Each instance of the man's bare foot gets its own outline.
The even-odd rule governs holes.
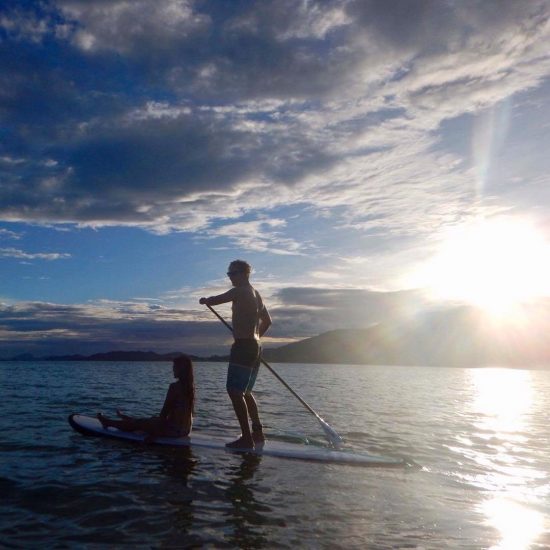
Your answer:
[[[256,431],[252,431],[252,437],[255,444],[264,444],[266,439],[263,430],[254,430]]]
[[[225,447],[229,449],[242,450],[254,450],[254,442],[252,438],[246,439],[241,436],[236,440],[232,442],[226,444]]]

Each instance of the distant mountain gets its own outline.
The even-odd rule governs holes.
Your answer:
[[[335,330],[278,348],[265,350],[264,357],[267,361],[280,362],[409,365],[465,366],[485,366],[492,365],[515,366],[550,366],[550,348],[549,327],[539,321],[531,325],[513,324],[504,325],[492,322],[477,310],[465,307],[452,310],[437,311],[400,323],[377,324],[363,329]]]
[[[44,359],[46,360],[69,361],[136,361],[151,362],[158,361],[169,362],[183,353],[181,352],[173,352],[164,354],[160,354],[150,351],[145,352],[141,351],[112,351],[110,352],[94,354],[89,356],[72,355],[66,356],[51,356]],[[228,361],[228,356],[217,356],[201,357],[193,355],[188,356],[194,361]]]
[[[150,351],[145,352],[141,351],[112,351],[110,352],[93,354],[89,356],[79,355],[67,355],[40,357],[36,357],[30,354],[23,354],[7,359],[0,359],[3,361],[95,361],[117,361],[121,362],[126,361],[135,361],[152,362],[157,361],[170,362],[176,357],[183,354],[180,352],[173,352],[165,354],[160,354]],[[191,359],[195,361],[227,361],[229,356],[220,356],[216,355],[208,357],[202,357],[190,355]]]
[[[52,356],[45,358],[46,360],[69,361],[153,361],[171,361],[181,353],[176,352],[165,354],[160,354],[150,351],[110,351],[112,352],[99,353],[88,356],[75,355],[63,356]]]
[[[505,321],[492,319],[475,308],[468,307],[434,310],[400,321],[382,323],[359,329],[338,329],[277,348],[264,350],[264,357],[267,361],[305,363],[461,366],[550,366],[550,312],[546,304],[525,312],[524,316],[512,317]],[[18,361],[40,360],[73,361],[172,361],[180,352],[160,354],[150,351],[114,351],[87,356],[77,355],[54,356],[37,359],[28,353],[11,358]],[[227,361],[229,357],[215,355],[208,357],[191,356],[194,361]]]
[[[35,358],[32,354],[26,353],[22,353],[24,354],[20,354],[10,359],[10,360],[15,361],[27,361],[34,360]]]

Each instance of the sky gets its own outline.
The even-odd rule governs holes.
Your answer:
[[[1,2],[0,21],[0,358],[19,354],[91,353],[119,349],[223,353],[230,339],[224,328],[197,300],[229,288],[226,272],[229,261],[240,257],[254,265],[253,281],[268,305],[275,323],[264,345],[277,346],[336,328],[356,328],[462,302],[501,313],[525,301],[550,304],[550,49],[550,2],[542,0],[333,0],[211,1],[203,0],[49,0]]]

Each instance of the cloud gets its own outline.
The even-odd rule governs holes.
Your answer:
[[[200,309],[173,307],[161,301],[137,300],[126,301],[100,301],[92,303],[67,305],[42,302],[19,302],[15,304],[0,304],[0,358],[11,357],[20,353],[32,353],[37,356],[75,354],[88,354],[117,350],[150,350],[164,353],[178,351],[201,355],[226,354],[232,341],[231,334],[208,312]],[[267,347],[277,346],[339,328],[364,328],[378,323],[396,330],[400,327],[447,317],[463,310],[473,312],[472,308],[457,308],[456,304],[435,304],[429,301],[418,291],[383,292],[326,286],[280,287],[269,296],[268,304],[274,323],[264,341]],[[550,301],[542,299],[527,307],[520,316],[503,323],[506,333],[529,335],[543,342],[548,329]],[[484,330],[500,332],[500,324],[488,321],[480,311],[475,311],[476,318],[484,317]]]
[[[60,9],[70,20],[78,23],[72,38],[76,45],[86,51],[94,52],[104,50],[111,50],[123,54],[134,53],[145,53],[151,44],[153,49],[165,50],[179,42],[184,43],[193,38],[194,35],[208,30],[210,26],[210,18],[205,14],[196,13],[193,9],[194,2],[185,0],[170,0],[161,2],[153,9],[147,0],[128,1],[124,0],[90,2],[75,0],[64,0],[57,3]]]
[[[14,232],[6,229],[0,228],[0,239],[10,239],[17,240],[21,239],[22,235],[21,233]]]
[[[283,229],[286,225],[286,220],[272,218],[270,219],[258,220],[228,224],[222,225],[214,229],[210,229],[206,233],[209,237],[216,238],[223,237],[228,238],[231,244],[237,247],[251,251],[262,252],[269,252],[281,255],[298,255],[302,253],[301,250],[305,248],[304,244],[293,239],[281,236],[280,232],[277,228]]]
[[[91,54],[98,52],[115,52],[132,60],[152,79],[160,79],[180,92],[199,94],[211,100],[230,97],[237,100],[280,95],[293,97],[297,89],[304,96],[320,87],[330,89],[335,77],[344,76],[348,64],[345,55],[338,55],[337,51],[317,48],[332,30],[341,28],[348,21],[338,2],[327,10],[313,4],[308,7],[289,0],[269,2],[229,3],[165,0],[153,8],[146,0],[132,2],[122,1],[93,3],[71,0],[58,3],[61,12],[78,23],[78,29],[71,39],[74,45]]]
[[[71,258],[71,255],[67,253],[29,253],[18,249],[12,248],[0,248],[0,258],[12,258],[28,260],[43,260],[52,261],[62,259]]]
[[[95,304],[66,305],[38,302],[20,302],[14,305],[0,304],[0,356],[10,356],[16,353],[33,353],[37,355],[60,354],[86,354],[117,349],[153,350],[158,352],[185,351],[192,353],[199,351],[208,354],[222,351],[227,348],[226,335],[215,321],[201,322],[202,315],[196,312],[155,307],[145,303],[131,303],[99,302]]]
[[[233,243],[251,250],[294,254],[304,250],[265,222],[258,224],[244,217],[252,212],[268,218],[275,207],[293,204],[336,212],[333,223],[338,226],[395,235],[426,235],[443,225],[461,220],[485,205],[476,189],[469,159],[448,148],[441,130],[444,122],[487,109],[506,98],[541,87],[550,74],[550,27],[545,2],[416,2],[349,1],[307,2],[284,1],[236,3],[177,1],[150,2],[66,0],[4,11],[0,25],[5,38],[0,44],[0,112],[5,122],[7,139],[0,144],[0,215],[2,219],[53,223],[70,222],[93,225],[134,225],[158,232],[181,230],[226,237]],[[511,208],[509,196],[490,197]],[[262,233],[257,239],[248,239],[245,228]],[[11,63],[17,49],[18,64]]]
[[[0,29],[12,40],[16,42],[23,42],[40,43],[51,31],[52,21],[49,14],[44,12],[39,9],[25,9],[21,6],[15,6],[10,10],[4,9],[0,16]]]
[[[279,324],[284,326],[288,334],[310,336],[336,328],[363,328],[375,323],[385,322],[412,317],[420,311],[429,307],[429,303],[419,291],[380,292],[364,289],[342,288],[321,285],[317,287],[286,287],[279,290],[273,297],[277,304],[275,310]]]
[[[151,350],[159,352],[181,351],[205,355],[227,352],[231,337],[222,325],[203,309],[172,307],[164,298],[158,301],[144,300],[116,301],[103,300],[92,303],[71,305],[40,302],[19,302],[15,304],[0,304],[0,357],[29,352],[39,355],[79,353],[83,354],[118,349]],[[335,328],[362,327],[381,321],[412,314],[425,302],[414,292],[382,293],[349,289],[298,287],[279,288],[274,294],[267,288],[265,292],[274,324],[269,336],[268,345],[278,345]],[[224,315],[231,315],[222,308],[220,312]]]

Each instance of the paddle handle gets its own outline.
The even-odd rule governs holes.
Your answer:
[[[230,324],[226,322],[226,320],[220,315],[219,315],[217,311],[213,309],[210,305],[206,304],[206,305],[215,316],[232,332],[233,332],[233,330]]]

